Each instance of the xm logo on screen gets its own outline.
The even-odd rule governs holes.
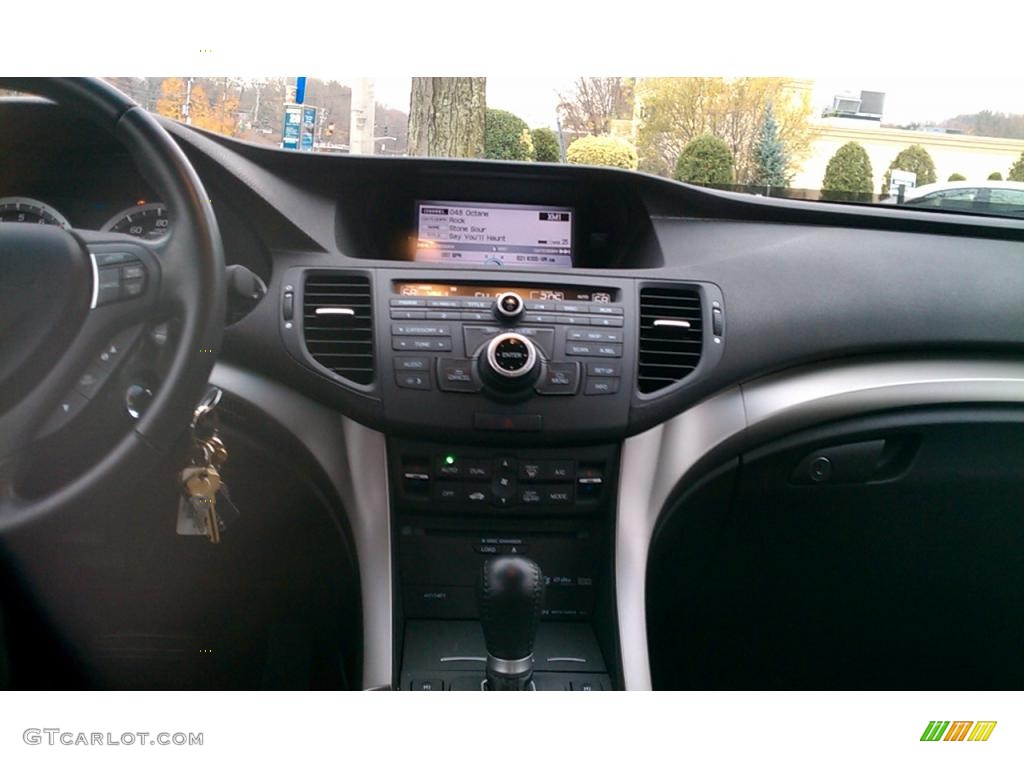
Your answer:
[[[925,741],[988,741],[998,721],[930,721],[920,740]]]

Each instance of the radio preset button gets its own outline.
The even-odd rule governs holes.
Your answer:
[[[591,317],[591,326],[616,327],[623,327],[624,322],[622,317],[606,316],[599,317]]]

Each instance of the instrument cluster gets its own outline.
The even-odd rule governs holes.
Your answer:
[[[120,210],[99,227],[100,231],[105,231],[121,233],[147,240],[159,239],[168,233],[170,226],[168,211],[162,203],[138,200],[135,204]],[[29,223],[58,226],[69,229],[75,225],[54,206],[46,202],[28,197],[10,196],[0,198],[0,222]],[[80,228],[89,229],[96,225],[82,222]]]

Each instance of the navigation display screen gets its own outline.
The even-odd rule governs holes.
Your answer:
[[[513,267],[572,267],[574,214],[573,208],[530,205],[436,201],[417,201],[417,240],[414,260],[452,264],[472,264]]]

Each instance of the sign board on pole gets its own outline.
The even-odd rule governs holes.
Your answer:
[[[296,77],[296,92],[295,101],[298,105],[304,103],[304,99],[306,84],[306,77]]]
[[[312,106],[302,106],[302,119],[300,149],[302,151],[313,151],[317,114],[317,108]]]
[[[284,123],[282,135],[282,146],[284,149],[299,150],[302,122],[302,106],[297,104],[286,104],[284,114]]]

